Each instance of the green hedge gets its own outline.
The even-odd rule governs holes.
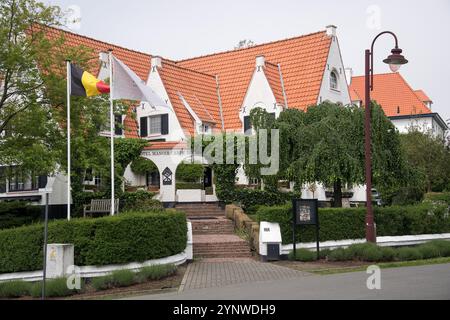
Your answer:
[[[186,248],[187,234],[186,216],[182,213],[168,210],[164,212],[148,213],[130,213],[113,217],[109,217],[94,219],[74,219],[70,221],[57,221],[49,223],[49,243],[69,243],[75,245],[75,264],[79,266],[119,264],[138,262],[170,256],[181,252]],[[43,224],[34,225],[0,231],[0,273],[42,270]]]
[[[272,206],[284,204],[288,201],[293,197],[292,193],[275,192],[262,190],[252,189],[247,188],[243,189],[237,188],[233,193],[232,198],[234,199],[233,203],[234,202],[240,205],[246,213],[251,214],[256,213],[256,212],[260,206]]]
[[[12,202],[0,202],[0,229],[5,229],[10,228],[17,227],[37,222],[41,219],[41,214],[42,212],[41,207],[36,206],[32,206],[25,202],[19,201],[14,201]]]
[[[446,192],[442,193],[427,193],[425,196],[425,200],[427,200],[435,202],[444,202],[448,204],[450,207],[450,192]]]
[[[392,207],[381,207],[375,208],[375,218],[377,225],[377,236],[395,236],[406,235],[429,234],[450,232],[450,219],[448,206],[442,205],[434,205],[426,203],[414,206]],[[358,239],[365,238],[365,208],[319,208],[320,232],[320,241],[351,239]],[[281,229],[283,243],[292,243],[292,208],[290,204],[285,206],[263,207],[259,207],[258,212],[258,221],[279,222]],[[296,238],[298,242],[311,242],[315,241],[315,226],[297,226]]]

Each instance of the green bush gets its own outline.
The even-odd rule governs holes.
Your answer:
[[[133,262],[143,262],[148,260],[162,258],[180,253],[185,249],[187,238],[187,228],[185,214],[175,211],[168,210],[163,212],[145,213],[130,213],[123,215],[93,219],[74,219],[69,222],[64,220],[49,223],[49,243],[70,243],[75,245],[75,264],[79,266],[121,264]],[[42,270],[43,224],[34,225],[0,231],[0,273]]]
[[[144,282],[150,280],[158,280],[172,275],[175,274],[177,267],[173,264],[167,264],[165,265],[156,265],[144,267],[136,274],[137,278],[139,282]]]
[[[176,174],[176,180],[182,182],[198,182],[203,178],[204,174],[205,168],[202,164],[188,163],[182,163],[177,167]]]
[[[0,201],[0,229],[5,229],[17,227],[34,223],[41,219],[42,211],[41,207],[37,206],[33,206],[25,202],[21,201],[16,201],[8,202]]]
[[[93,278],[91,280],[91,284],[93,288],[97,291],[100,291],[109,289],[113,288],[113,283],[114,283],[112,275],[111,274],[109,275]]]
[[[245,188],[245,189],[239,188],[233,191],[233,196],[234,202],[240,205],[247,214],[257,213],[259,206],[271,206],[282,205],[292,198],[292,194],[290,193],[277,192],[273,191],[258,190]]]
[[[176,185],[176,189],[179,190],[188,190],[192,189],[197,190],[201,190],[205,187],[204,186],[202,183],[188,182],[177,182]]]
[[[139,157],[132,162],[130,166],[133,173],[143,175],[154,172],[159,172],[158,168],[155,163],[151,160],[143,157]]]
[[[112,272],[111,276],[113,281],[113,286],[116,287],[126,287],[131,285],[135,283],[135,274],[133,271],[129,270],[119,270]]]
[[[401,248],[397,249],[397,258],[401,261],[406,261],[419,260],[423,258],[422,254],[419,250],[418,248],[406,247]]]
[[[377,236],[393,236],[442,233],[450,232],[450,219],[449,210],[446,205],[439,205],[428,203],[418,205],[398,207],[385,207],[375,208],[375,218],[377,225]],[[365,237],[365,216],[366,212],[365,208],[319,208],[320,234],[320,241],[352,239],[361,239]],[[280,226],[284,245],[292,242],[292,207],[290,204],[282,206],[262,206],[257,209],[258,221],[278,222]],[[315,226],[296,226],[296,236],[298,242],[311,242],[315,241]]]
[[[17,298],[30,295],[30,292],[32,284],[28,282],[22,281],[8,281],[10,282],[6,282],[0,283],[0,298]]]
[[[315,261],[317,258],[317,253],[309,250],[307,249],[305,249],[301,248],[303,249],[298,249],[297,248],[295,258],[293,250],[289,255],[289,259],[291,260],[295,260],[305,262]]]
[[[429,242],[429,244],[433,245],[435,247],[439,250],[439,255],[442,257],[450,257],[450,241],[442,240],[434,240]]]
[[[339,248],[332,251],[331,252],[328,256],[328,259],[331,261],[345,261],[352,260],[352,253],[348,250],[343,248]]]
[[[155,195],[154,193],[142,190],[134,192],[125,192],[121,194],[120,199],[120,205],[121,211],[150,211],[161,210],[163,207],[161,203],[157,200],[153,199]]]
[[[321,259],[327,259],[328,257],[332,251],[333,250],[327,249],[321,249],[319,253],[320,260]]]
[[[390,262],[395,260],[396,256],[396,250],[390,247],[382,247],[380,248],[382,255],[382,261],[386,262]]]
[[[69,296],[75,294],[78,290],[72,290],[67,287],[67,278],[60,278],[56,279],[48,280],[47,279],[45,289],[46,287],[45,297],[64,297]],[[34,283],[31,287],[30,293],[32,297],[38,298],[42,296],[42,281]]]
[[[444,192],[442,193],[427,193],[425,196],[425,200],[436,202],[442,202],[448,204],[450,207],[450,192]]]
[[[424,243],[426,244],[419,245],[417,248],[417,249],[420,253],[423,259],[428,259],[440,257],[440,251],[438,247],[431,243]]]

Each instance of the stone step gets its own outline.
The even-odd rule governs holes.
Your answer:
[[[234,252],[230,253],[207,253],[195,254],[194,252],[194,257],[199,258],[248,258],[252,257],[252,253],[250,252],[245,252],[239,253]]]

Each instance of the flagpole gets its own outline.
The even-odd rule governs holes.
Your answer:
[[[114,170],[115,172],[114,165],[114,145],[115,125],[113,91],[113,68],[112,49],[109,49],[109,63],[110,69],[109,67],[110,85],[110,126],[111,148],[111,216],[115,216],[115,177]]]
[[[70,221],[71,219],[71,127],[71,105],[70,107],[71,101],[71,61],[66,59],[67,69],[67,220]]]

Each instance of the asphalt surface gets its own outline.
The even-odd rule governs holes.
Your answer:
[[[137,300],[265,300],[291,300],[314,299],[349,300],[368,299],[372,300],[421,299],[433,299],[446,300],[450,299],[450,264],[441,264],[423,266],[385,269],[381,269],[381,290],[368,290],[367,285],[367,280],[370,275],[365,272],[355,272],[322,276],[310,274],[296,278],[254,282],[219,287],[190,290],[174,293],[150,295],[130,298]]]

